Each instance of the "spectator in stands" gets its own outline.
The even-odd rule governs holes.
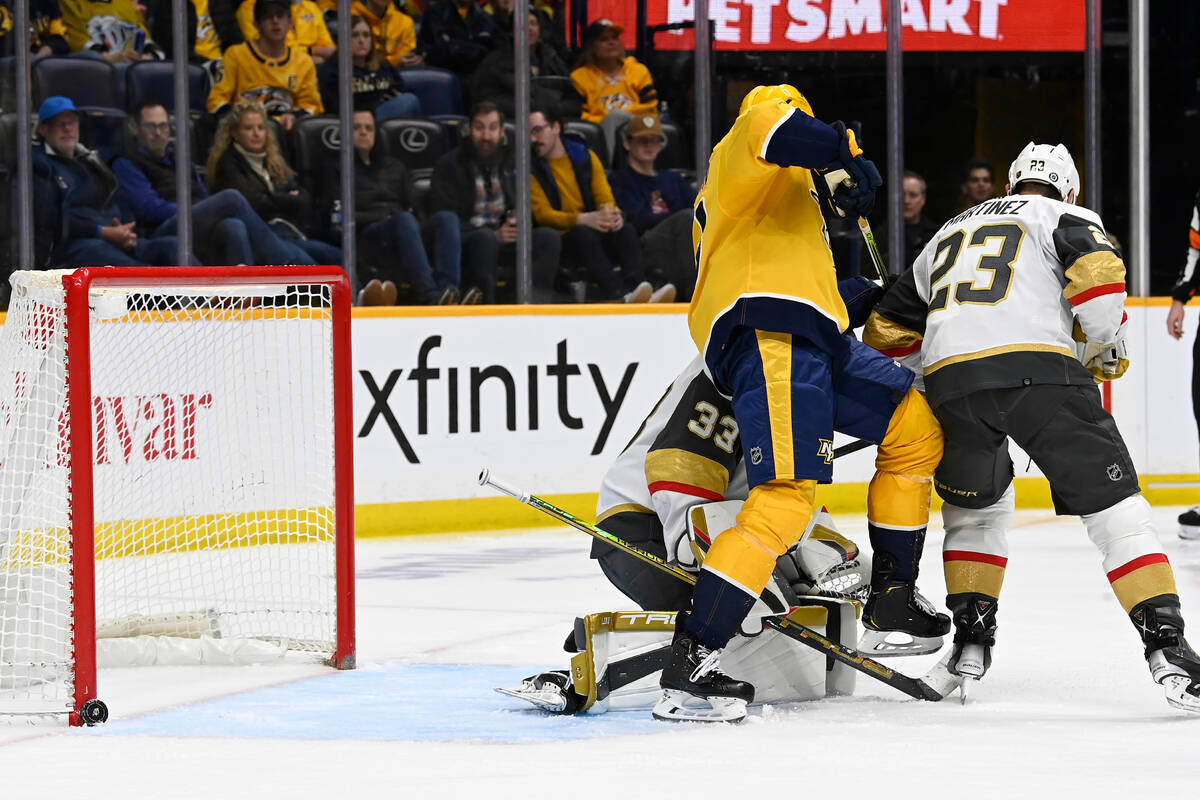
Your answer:
[[[965,210],[994,197],[994,171],[991,161],[982,158],[976,157],[968,161],[964,169],[960,200],[956,213]]]
[[[290,0],[290,9],[293,23],[286,40],[287,45],[305,49],[312,57],[317,65],[333,57],[336,51],[336,46],[327,26],[321,9],[314,0]],[[254,42],[260,38],[255,19],[256,0],[244,0],[236,11],[236,17],[245,41]]]
[[[372,276],[359,295],[359,305],[392,305],[396,302],[399,282],[407,281],[422,304],[456,304],[459,300],[460,250],[457,218],[450,212],[435,213],[422,227],[412,210],[409,173],[403,163],[377,151],[376,120],[372,111],[364,109],[353,112],[353,129],[355,156],[355,215],[367,273]],[[471,287],[462,297],[462,303],[478,303],[482,296],[478,288]],[[337,187],[336,174],[324,184]],[[431,265],[427,247],[434,257]]]
[[[128,122],[134,141],[124,155],[114,159],[113,170],[118,181],[121,200],[133,213],[140,230],[154,236],[175,235],[177,227],[176,184],[176,162],[173,148],[169,144],[171,126],[166,108],[156,101],[147,101],[135,108]],[[197,166],[193,165],[191,187],[193,203],[191,210],[196,254],[201,263],[230,265],[243,264],[314,264],[303,250],[278,238],[238,191],[229,189],[210,195]]]
[[[461,234],[464,283],[481,287],[484,303],[495,303],[496,274],[502,257],[508,263],[515,263],[517,228],[514,168],[511,149],[504,147],[504,116],[496,104],[487,100],[475,103],[470,113],[467,140],[437,160],[432,179],[432,205],[436,212],[449,211],[455,213]],[[562,238],[554,228],[534,227],[532,233],[533,296],[535,302],[554,302],[553,285],[559,265]]]
[[[580,141],[563,138],[561,121],[552,110],[540,109],[530,114],[530,132],[533,150],[531,201],[534,218],[538,224],[552,227],[562,233],[564,257],[568,264],[581,266],[587,280],[598,285],[600,301],[633,302],[662,301],[666,293],[655,292],[651,284],[645,281],[636,229],[628,225],[616,204],[599,158]]]
[[[352,7],[353,13],[366,19],[371,26],[377,44],[387,61],[394,66],[418,66],[424,63],[424,56],[416,51],[417,45],[416,31],[412,17],[395,7],[390,0],[354,0]]]
[[[428,6],[422,19],[420,38],[429,64],[451,70],[464,79],[471,75],[483,60],[495,47],[500,37],[498,29],[491,16],[482,11],[474,0],[434,0]]]
[[[568,59],[568,51],[559,28],[554,22],[552,15],[545,9],[530,2],[528,10],[538,18],[540,41],[543,49],[549,49],[565,65]],[[492,16],[498,30],[504,32],[512,30],[512,20],[515,4],[514,0],[491,0],[481,6],[485,12]]]
[[[118,63],[152,59],[158,60],[164,57],[163,51],[151,38],[145,23],[143,8],[136,0],[68,0],[60,3],[63,12],[62,17],[66,30],[66,39],[73,52],[85,51],[94,53],[113,63]]]
[[[290,0],[258,0],[255,7],[255,22],[261,37],[257,42],[248,42],[228,48],[223,61],[223,78],[211,89],[208,100],[208,111],[223,115],[235,101],[248,101],[262,104],[286,131],[293,129],[297,115],[322,114],[324,110],[317,84],[316,69],[311,57],[301,49],[287,45],[286,40],[292,25]]]
[[[585,31],[580,66],[570,74],[577,91],[584,99],[583,119],[600,124],[604,130],[610,153],[616,144],[616,129],[634,116],[658,113],[657,93],[649,70],[634,57],[627,55],[620,38],[623,29],[605,18],[590,23]]]
[[[681,175],[669,170],[657,170],[655,163],[666,141],[658,116],[648,114],[634,117],[625,128],[623,142],[627,160],[625,165],[615,173],[612,183],[617,204],[640,235],[643,256],[652,282],[679,288],[682,301],[689,301],[695,281],[696,265],[692,239],[693,213],[696,191]],[[676,299],[672,296],[664,302]]]
[[[207,181],[212,190],[237,189],[254,210],[280,238],[299,247],[317,264],[341,264],[341,248],[306,236],[312,214],[312,201],[308,193],[300,187],[294,171],[283,158],[273,132],[267,123],[266,111],[261,104],[239,99],[221,122],[207,164]]]
[[[68,55],[71,50],[66,38],[66,30],[58,0],[28,0],[28,10],[30,31],[28,43],[30,50],[34,57],[41,57],[51,55]],[[0,0],[0,56],[11,56],[19,53],[13,40],[21,38],[12,34],[14,0]]]
[[[376,44],[371,26],[365,18],[356,14],[351,17],[350,45],[353,68],[352,88],[353,94],[352,109],[372,109],[377,120],[381,121],[400,116],[416,115],[420,113],[420,103],[415,94],[404,91],[404,82],[399,69],[388,62]],[[338,108],[339,88],[337,60],[332,59],[317,69],[324,106],[334,114]]]
[[[919,174],[910,170],[904,170],[902,183],[904,202],[904,262],[900,269],[893,268],[893,272],[900,274],[910,268],[918,255],[936,234],[940,227],[924,214],[927,197],[927,185],[925,179]]]
[[[117,195],[117,179],[99,157],[80,143],[79,115],[73,102],[67,97],[51,96],[39,108],[37,132],[41,139],[33,149],[36,264],[43,267],[70,267],[99,264],[133,266],[177,264],[177,241],[174,236],[138,237],[133,220],[124,221]]]
[[[485,57],[474,75],[471,92],[474,101],[489,100],[494,102],[506,117],[513,116],[516,89],[514,52],[511,38],[505,36],[498,47]],[[532,76],[568,76],[568,67],[552,49],[541,41],[541,25],[538,15],[532,11],[528,14],[528,35]],[[530,85],[531,107],[553,107],[563,117],[577,116],[580,111],[580,100],[573,90],[567,98],[558,90],[535,83]]]
[[[191,0],[186,6],[189,55],[192,62],[211,64],[210,71],[217,75],[216,64],[222,57],[224,50],[233,45],[242,43],[244,39],[235,15],[235,8],[239,0]],[[149,26],[152,37],[163,49],[167,58],[172,58],[174,20],[172,14],[172,0],[153,0],[153,10],[149,20]]]

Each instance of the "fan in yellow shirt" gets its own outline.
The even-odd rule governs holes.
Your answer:
[[[261,37],[257,43],[248,42],[230,47],[225,53],[222,78],[209,93],[208,110],[219,115],[239,99],[262,103],[272,117],[278,120],[285,130],[291,130],[298,115],[321,114],[324,110],[317,83],[316,68],[310,55],[300,48],[287,45],[286,38],[292,24],[290,0],[258,0],[255,10],[255,22]]]
[[[757,87],[747,95],[732,129],[713,149],[706,182],[695,204],[693,236],[699,273],[689,315],[690,329],[718,390],[732,398],[751,491],[733,527],[715,537],[694,590],[691,614],[679,614],[675,641],[660,682],[666,692],[655,712],[660,718],[677,718],[690,698],[710,701],[715,719],[740,719],[754,687],[716,671],[710,655],[727,645],[767,583],[777,559],[795,543],[814,512],[816,485],[832,481],[834,430],[879,444],[875,474],[868,491],[868,527],[874,552],[871,593],[862,619],[867,630],[860,648],[882,648],[888,633],[900,631],[912,639],[911,649],[867,649],[874,655],[914,654],[938,649],[950,618],[933,612],[915,590],[915,581],[928,518],[932,474],[942,454],[941,430],[922,396],[911,388],[914,374],[845,333],[851,319],[837,282],[811,169],[845,168],[856,186],[839,189],[833,200],[856,217],[869,213],[881,177],[845,126],[817,121],[806,98],[791,85]],[[879,290],[868,284],[851,298],[859,306],[864,292],[878,300]]]
[[[591,23],[585,31],[581,66],[574,70],[570,76],[574,87],[584,99],[583,119],[600,124],[604,130],[610,153],[615,146],[617,128],[635,116],[646,115],[659,115],[657,94],[650,71],[635,58],[627,55],[620,38],[623,29],[605,18]]]
[[[416,52],[417,42],[415,26],[412,18],[396,8],[390,0],[355,0],[352,7],[353,14],[361,16],[370,24],[376,40],[386,59],[394,66],[416,66],[424,63],[424,57]]]

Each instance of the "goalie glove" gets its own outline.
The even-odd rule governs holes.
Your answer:
[[[1116,331],[1114,341],[1103,343],[1093,343],[1086,338],[1076,321],[1072,337],[1083,342],[1083,352],[1080,357],[1081,362],[1092,374],[1097,383],[1101,383],[1117,379],[1124,375],[1130,364],[1125,332],[1127,323],[1123,321]]]
[[[828,190],[830,205],[839,216],[844,216],[848,213],[855,217],[865,217],[873,210],[875,191],[883,184],[880,174],[874,163],[863,157],[863,151],[858,145],[854,131],[847,129],[843,122],[837,121],[830,125],[839,135],[839,155],[823,168],[817,171],[819,180],[824,182],[824,188]]]

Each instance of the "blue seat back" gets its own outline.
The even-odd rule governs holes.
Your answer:
[[[151,101],[161,102],[170,114],[175,112],[174,74],[172,62],[143,61],[132,64],[124,71],[126,97],[122,105],[130,113],[140,102]],[[202,113],[205,109],[210,86],[207,72],[201,66],[188,64],[189,108],[193,111]]]
[[[422,115],[430,116],[447,114],[460,115],[464,113],[461,87],[458,77],[449,70],[433,67],[410,67],[401,70],[406,90],[415,94],[420,102]]]
[[[117,70],[108,62],[98,59],[78,57],[57,57],[51,56],[39,59],[33,63],[33,88],[35,109],[48,97],[58,95],[65,96],[73,100],[76,104],[112,108],[123,108],[125,104],[124,94],[118,92]]]

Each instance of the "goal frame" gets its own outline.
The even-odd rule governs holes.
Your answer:
[[[355,668],[353,452],[351,337],[351,294],[348,276],[337,266],[291,267],[102,267],[81,267],[63,277],[66,311],[67,405],[71,423],[67,447],[70,457],[68,500],[71,508],[73,657],[73,707],[67,719],[72,726],[87,724],[81,714],[84,704],[97,698],[97,680],[92,398],[89,291],[93,287],[134,288],[145,286],[190,287],[244,285],[320,284],[330,287],[331,299],[334,460],[336,604],[336,643],[330,665],[338,669]]]

